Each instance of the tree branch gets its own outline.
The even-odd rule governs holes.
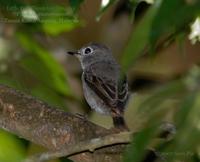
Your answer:
[[[114,129],[109,130],[99,126],[83,118],[65,112],[59,109],[52,107],[45,103],[35,98],[23,93],[3,85],[0,85],[0,127],[32,142],[41,145],[50,150],[55,151],[59,154],[53,154],[58,157],[61,149],[65,151],[59,155],[70,155],[76,151],[80,152],[97,148],[108,144],[104,143],[100,144],[98,140],[102,138],[102,137],[106,139],[110,136],[104,137],[105,136],[117,133]],[[96,155],[94,156],[90,153],[83,153],[71,157],[77,161],[91,162],[95,161],[100,158],[107,162],[116,161],[120,161],[119,159],[120,153],[117,158],[110,154],[108,159],[106,153],[102,153],[101,156]],[[114,146],[112,147],[100,149],[106,152],[112,151],[122,152],[123,148]],[[91,142],[95,141],[90,139],[98,139],[96,145],[91,146]],[[77,147],[84,146],[81,150],[77,150],[76,146]],[[109,144],[121,142],[114,141]],[[72,146],[75,146],[72,151]],[[125,139],[125,143],[128,141]],[[85,147],[88,146],[89,148]]]

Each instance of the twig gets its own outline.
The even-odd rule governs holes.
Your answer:
[[[75,145],[72,146],[67,149],[53,152],[48,152],[36,155],[33,156],[25,161],[26,162],[42,162],[47,160],[51,160],[56,158],[73,155],[76,154],[83,152],[89,151],[92,152],[96,149],[103,147],[119,144],[126,144],[131,142],[132,133],[130,132],[124,132],[116,134],[115,134],[104,136],[106,137],[94,138],[93,139],[86,141],[80,142],[79,144]]]

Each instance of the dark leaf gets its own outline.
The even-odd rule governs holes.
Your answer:
[[[155,45],[158,39],[162,36],[167,36],[173,34],[178,31],[180,32],[182,30],[187,28],[189,24],[197,15],[200,11],[200,2],[199,0],[195,1],[177,0],[162,0],[158,6],[158,10],[153,20],[150,33],[149,32],[151,45]]]
[[[84,0],[69,0],[70,5],[73,11],[73,12],[77,12],[81,4],[81,2],[82,4]]]
[[[125,152],[124,157],[124,162],[140,162],[145,156],[147,152],[147,147],[152,138],[154,137],[156,130],[157,125],[156,124],[152,122],[153,123],[150,123],[151,126],[147,128],[146,128],[140,132],[133,136],[133,139],[130,145]]]
[[[193,19],[197,16],[200,11],[200,1],[196,0],[197,1],[191,1],[179,0],[175,1],[169,0],[157,0],[146,13],[142,19],[137,25],[134,29],[129,42],[125,50],[124,54],[122,58],[122,64],[125,70],[128,70],[129,67],[134,64],[137,58],[145,53],[151,53],[154,48],[159,44],[161,46],[162,42],[167,43],[166,41],[157,42],[160,38],[170,41],[174,39],[177,34],[183,32],[188,26]]]
[[[146,47],[148,46],[149,42],[149,33],[151,28],[152,22],[153,19],[156,13],[157,9],[155,6],[152,6],[147,12],[143,18],[137,25],[134,29],[133,33],[132,33],[129,41],[128,44],[125,49],[124,54],[122,57],[122,65],[125,70],[129,70],[127,69],[132,65],[133,65],[137,58],[141,55],[145,48]]]

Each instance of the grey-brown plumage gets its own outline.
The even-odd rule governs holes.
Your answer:
[[[113,123],[115,127],[124,130],[128,130],[123,117],[124,113],[125,106],[128,99],[128,85],[126,77],[122,72],[119,65],[115,60],[112,55],[111,50],[102,44],[93,43],[86,46],[75,52],[68,52],[69,54],[73,54],[79,58],[83,70],[82,79],[84,96],[91,108],[98,112],[102,114],[111,115],[113,119]]]

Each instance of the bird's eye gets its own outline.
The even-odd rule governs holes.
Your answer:
[[[88,47],[84,49],[84,54],[89,54],[93,52],[93,49],[89,47]]]

